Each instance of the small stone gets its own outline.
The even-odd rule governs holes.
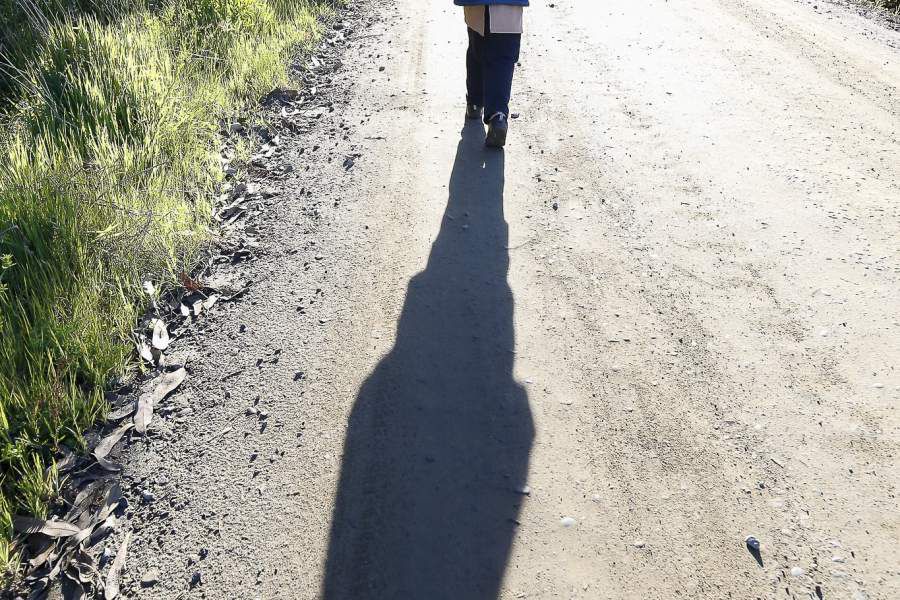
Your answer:
[[[635,540],[633,544],[635,548],[642,549],[646,547],[646,542],[642,540]]]
[[[202,575],[200,571],[195,571],[192,575],[190,582],[190,585],[192,588],[202,584]]]
[[[745,541],[748,548],[755,552],[759,552],[760,548],[760,544],[759,540],[752,536],[748,536]]]
[[[576,525],[577,523],[576,519],[569,517],[565,517],[560,520],[560,524],[565,528],[570,528]]]
[[[141,496],[143,503],[150,503],[155,500],[155,496],[151,491],[147,490],[141,490]]]
[[[798,578],[803,577],[805,574],[805,570],[799,566],[795,566],[790,569],[790,572],[791,576]]]
[[[143,573],[140,583],[142,587],[146,588],[151,587],[159,582],[160,574],[158,569],[153,568]]]
[[[836,563],[844,563],[846,559],[844,557],[835,555],[837,556],[832,556],[832,561]]]

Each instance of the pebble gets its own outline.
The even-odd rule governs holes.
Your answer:
[[[560,520],[560,524],[565,528],[570,528],[576,525],[577,523],[576,519],[569,517],[565,517]]]
[[[799,566],[795,566],[790,569],[790,572],[791,576],[798,578],[803,577],[805,574],[805,570]]]
[[[837,556],[832,556],[832,561],[836,563],[844,563],[846,559],[844,557],[835,555]]]
[[[154,568],[147,571],[142,575],[140,583],[142,587],[151,587],[159,582],[160,576],[159,570]]]
[[[758,552],[760,549],[760,544],[759,540],[752,536],[748,536],[745,541],[747,546],[752,550]]]
[[[155,500],[155,496],[151,491],[147,490],[143,490],[140,492],[143,502],[147,503],[151,503]]]
[[[634,546],[635,547],[640,549],[645,548],[646,544],[646,542],[642,540],[635,540],[633,544]]]

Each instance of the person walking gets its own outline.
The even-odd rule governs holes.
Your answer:
[[[488,128],[486,146],[500,148],[505,146],[508,130],[509,106],[514,69],[519,59],[524,7],[529,6],[529,0],[454,0],[455,4],[464,8],[464,15],[468,30],[469,43],[466,60],[467,72],[467,102],[466,117],[473,119],[483,119]]]

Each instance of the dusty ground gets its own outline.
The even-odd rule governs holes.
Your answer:
[[[255,281],[240,301],[220,305],[174,346],[193,373],[178,395],[168,400],[147,441],[133,446],[126,477],[134,535],[126,576],[127,594],[147,598],[449,599],[900,598],[898,483],[900,371],[900,36],[838,5],[787,0],[540,1],[529,11],[509,146],[504,154],[484,150],[480,126],[463,122],[463,24],[449,1],[359,2],[341,31],[351,41],[318,70],[322,110],[297,116],[300,133],[286,134],[267,168],[295,167],[281,180],[255,174],[279,193],[269,212],[251,224],[261,247],[257,260],[222,271]],[[744,545],[748,534],[762,542],[760,566]]]

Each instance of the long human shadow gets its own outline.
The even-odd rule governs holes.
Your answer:
[[[449,197],[441,228],[425,269],[410,281],[393,348],[360,388],[349,420],[322,590],[323,600],[497,600],[516,531],[534,433],[526,391],[512,377],[514,353],[513,298],[508,282],[508,228],[503,215],[504,153],[484,149],[482,124],[471,122],[463,128],[449,184]]]

